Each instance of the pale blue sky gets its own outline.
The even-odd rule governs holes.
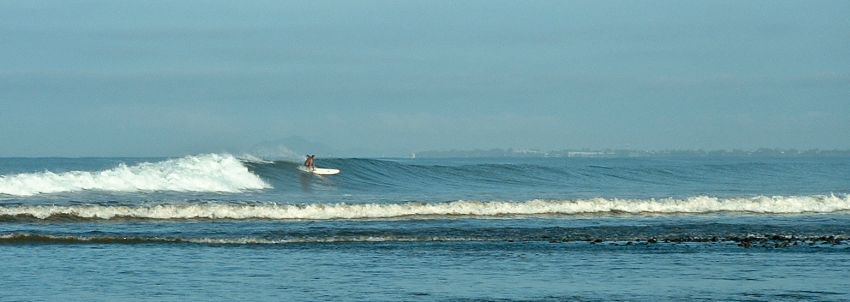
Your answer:
[[[670,1],[335,1],[0,1],[0,156],[151,156],[246,150],[256,143],[297,135],[342,150],[362,150],[349,155],[400,155],[419,150],[491,148],[540,148],[724,149],[757,147],[850,149],[850,1]]]

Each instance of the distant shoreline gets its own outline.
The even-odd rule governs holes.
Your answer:
[[[708,156],[749,157],[786,157],[809,156],[850,156],[850,150],[829,150],[811,149],[807,150],[787,149],[774,149],[763,148],[752,150],[654,150],[650,151],[646,150],[611,149],[595,150],[584,149],[576,150],[569,149],[554,151],[545,151],[533,149],[492,149],[423,151],[411,153],[410,158],[447,158],[502,157],[537,158],[557,158],[588,157],[592,158],[607,157],[681,157]]]

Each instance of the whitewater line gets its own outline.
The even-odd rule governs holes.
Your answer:
[[[810,196],[762,196],[742,198],[721,198],[705,196],[698,196],[681,199],[610,199],[600,198],[576,200],[542,200],[538,199],[521,202],[499,201],[460,201],[437,203],[420,202],[349,204],[344,203],[326,204],[302,204],[298,205],[269,203],[247,204],[217,203],[188,203],[130,206],[104,205],[20,205],[0,206],[0,217],[29,216],[44,220],[52,216],[67,216],[91,219],[134,218],[145,219],[296,219],[318,220],[331,219],[363,219],[438,216],[456,216],[487,217],[517,215],[543,215],[547,214],[564,215],[591,214],[694,214],[726,212],[765,214],[830,213],[850,210],[850,195],[814,195]]]

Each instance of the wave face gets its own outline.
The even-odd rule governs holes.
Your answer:
[[[130,166],[122,164],[110,169],[99,171],[76,171],[57,173],[48,171],[35,173],[23,173],[14,175],[0,176],[0,194],[16,196],[29,196],[48,193],[73,192],[87,190],[126,192],[165,191],[196,192],[239,192],[246,190],[270,188],[268,184],[255,174],[251,173],[243,163],[232,155],[206,154],[150,163],[146,162]]]
[[[455,159],[425,160],[333,159],[319,158],[317,166],[341,169],[341,174],[321,179],[304,177],[297,169],[298,163],[279,161],[269,163],[247,162],[249,169],[271,183],[281,193],[312,190],[308,198],[326,192],[379,196],[391,200],[409,200],[442,201],[463,199],[490,200],[572,199],[598,197],[648,198],[671,197],[684,198],[701,195],[731,197],[764,195],[799,196],[850,192],[846,179],[850,179],[850,162],[844,159],[770,158],[707,158],[685,159],[646,158],[634,159],[626,158],[604,159],[582,158],[565,159],[553,158],[529,159]]]
[[[271,203],[267,204],[201,203],[165,204],[141,206],[89,205],[18,205],[0,206],[0,216],[9,219],[28,217],[39,219],[114,219],[123,218],[146,219],[293,219],[319,220],[336,219],[369,219],[402,218],[412,219],[435,216],[492,217],[527,215],[570,215],[593,214],[603,215],[620,214],[699,214],[723,212],[733,212],[761,214],[829,213],[850,210],[850,196],[820,195],[816,196],[788,196],[740,198],[721,198],[701,196],[682,199],[608,199],[600,198],[581,200],[533,200],[522,202],[490,201],[460,201],[437,203],[419,202],[351,204],[340,203],[332,204],[304,204],[296,205]]]
[[[342,174],[321,178],[298,170],[299,162],[267,161],[251,157],[240,159],[228,154],[205,154],[159,161],[144,159],[0,159],[0,197],[26,203],[62,203],[66,197],[95,204],[116,201],[113,192],[134,192],[139,194],[122,194],[117,201],[160,201],[194,199],[300,203],[373,202],[477,200],[587,199],[595,197],[643,199],[673,197],[682,199],[702,195],[723,197],[758,196],[802,196],[850,192],[846,179],[850,179],[850,162],[843,158],[705,158],[679,159],[651,158],[609,158],[471,159],[394,159],[390,160],[319,158],[318,167],[338,168]],[[77,191],[79,194],[44,195]],[[218,193],[237,193],[225,197]],[[126,160],[130,164],[117,164]]]

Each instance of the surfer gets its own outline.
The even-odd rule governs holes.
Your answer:
[[[303,171],[312,173],[316,175],[334,175],[340,173],[340,169],[326,168],[317,168],[315,164],[315,155],[306,155],[306,159],[304,163],[303,167],[299,166],[298,169]]]
[[[304,165],[308,170],[313,171],[315,168],[315,162],[314,164],[315,159],[315,155],[307,155],[307,157],[304,163]]]

